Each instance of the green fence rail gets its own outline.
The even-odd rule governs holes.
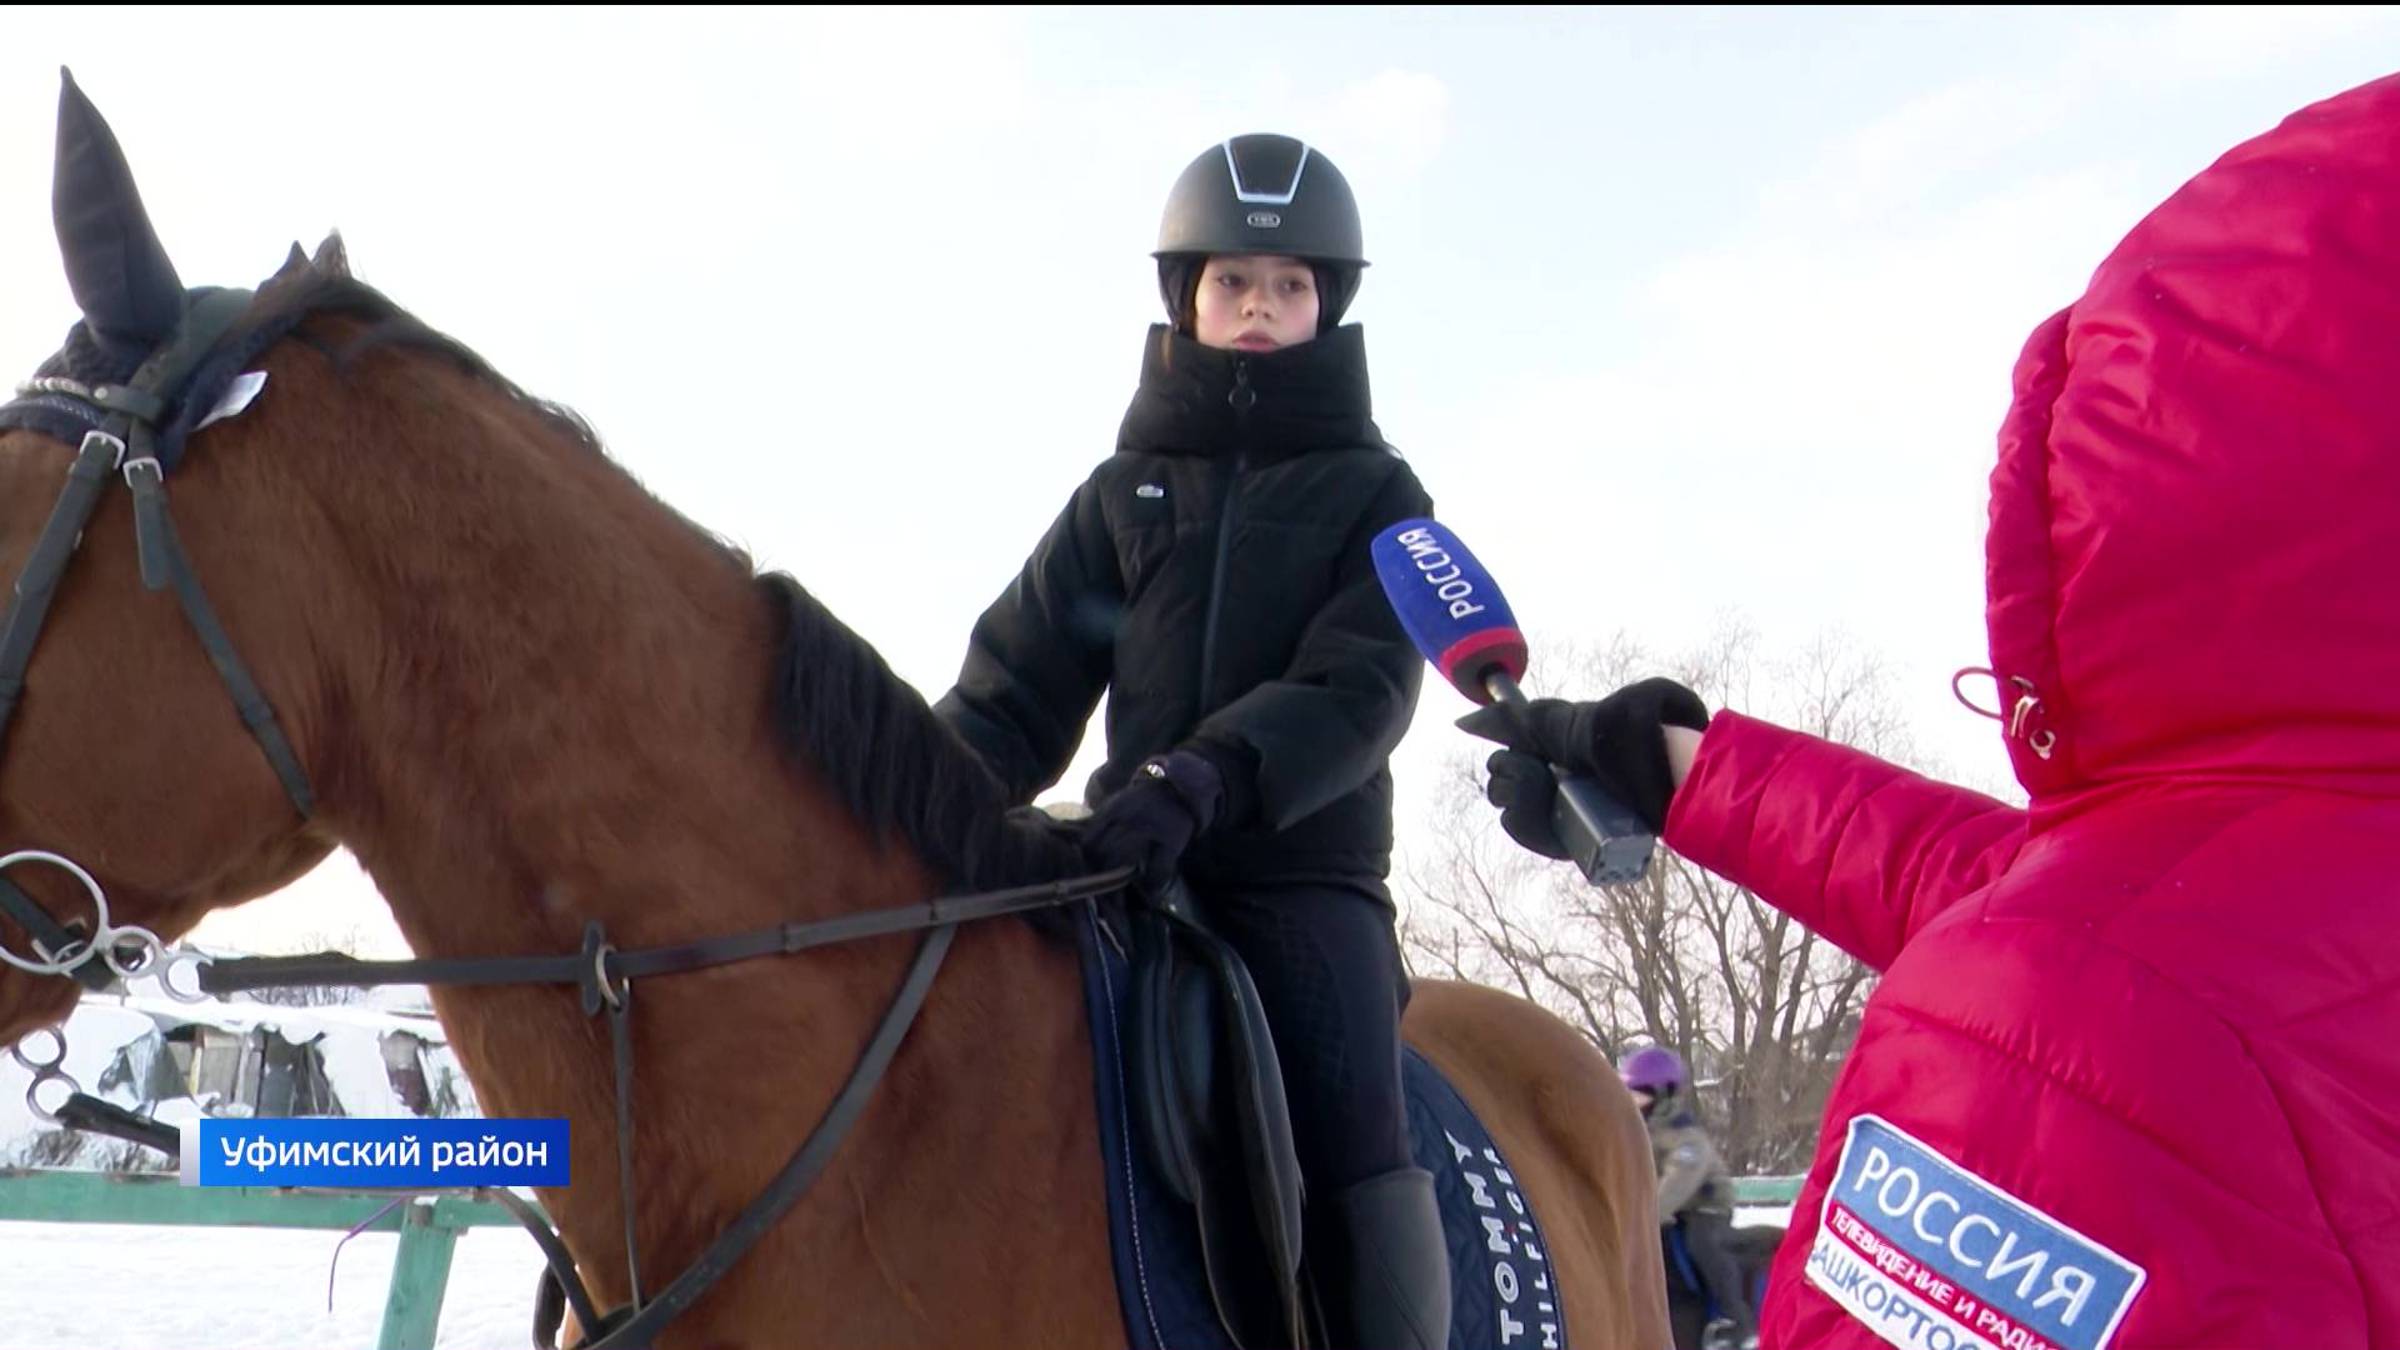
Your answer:
[[[1790,1205],[1795,1203],[1804,1179],[1803,1175],[1796,1174],[1785,1176],[1749,1176],[1734,1178],[1735,1203],[1745,1206],[1769,1206]]]
[[[400,1205],[375,1218],[402,1195],[391,1191],[186,1187],[175,1176],[0,1168],[0,1220],[208,1227],[236,1226],[345,1231],[365,1225],[363,1231],[398,1233],[399,1241],[378,1340],[378,1350],[433,1350],[457,1237],[468,1228],[517,1226],[504,1208],[472,1191],[407,1196]]]

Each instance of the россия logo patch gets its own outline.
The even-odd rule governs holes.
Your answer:
[[[1853,1117],[1806,1267],[1806,1278],[1884,1339],[1906,1350],[2105,1350],[2146,1279],[2145,1270],[1956,1164],[1878,1116]]]

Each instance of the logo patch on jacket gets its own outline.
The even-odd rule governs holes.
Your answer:
[[[1853,1117],[1806,1267],[1806,1278],[1890,1344],[1912,1350],[2105,1350],[2146,1279],[2145,1270],[1954,1163],[1878,1116]]]
[[[1162,499],[1166,494],[1164,487],[1157,484],[1145,483],[1138,486],[1135,490],[1135,494],[1138,498],[1147,499]]]

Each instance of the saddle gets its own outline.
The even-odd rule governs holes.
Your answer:
[[[1236,953],[1208,929],[1187,886],[1179,881],[1133,898],[1124,911],[1131,931],[1131,1007],[1124,1031],[1135,1132],[1172,1193],[1194,1211],[1210,1299],[1227,1334],[1240,1347],[1301,1346],[1313,1341],[1301,1279],[1303,1189],[1277,1054],[1255,986]]]

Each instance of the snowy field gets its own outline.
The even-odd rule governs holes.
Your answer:
[[[326,1308],[327,1273],[339,1233],[0,1222],[0,1350],[368,1350],[376,1341],[398,1235],[362,1234],[342,1249],[330,1309]],[[458,1241],[440,1326],[438,1350],[520,1350],[527,1345],[540,1255],[529,1238],[515,1230],[475,1229]],[[1784,1222],[1788,1209],[1746,1206],[1736,1217],[1739,1224]]]
[[[0,1350],[369,1350],[377,1341],[398,1235],[362,1234],[343,1246],[327,1311],[327,1278],[339,1232],[0,1222]],[[534,1291],[542,1260],[530,1238],[517,1230],[474,1229],[458,1240],[440,1323],[439,1350],[521,1350],[529,1344]]]

